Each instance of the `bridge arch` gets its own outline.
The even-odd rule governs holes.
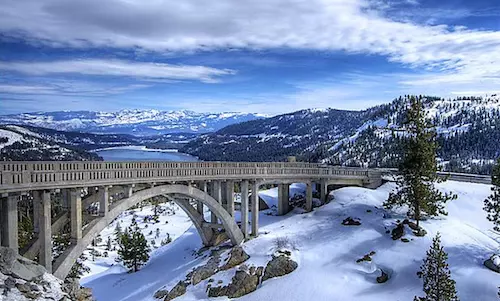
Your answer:
[[[90,244],[95,237],[123,212],[145,200],[156,196],[177,194],[186,196],[199,201],[209,208],[211,212],[215,214],[220,221],[233,245],[239,245],[244,239],[243,234],[236,223],[233,217],[215,199],[205,192],[194,187],[190,186],[175,184],[168,184],[157,186],[136,192],[128,198],[121,200],[114,205],[105,216],[94,220],[90,223],[81,240],[78,244],[72,246],[56,259],[54,266],[53,274],[60,279],[64,279],[68,274],[76,261]],[[209,227],[203,227],[204,218],[188,201],[182,200],[175,200],[176,203],[185,211],[192,221],[201,237],[204,245],[212,245],[214,230]]]

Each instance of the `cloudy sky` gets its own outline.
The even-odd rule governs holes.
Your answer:
[[[322,108],[361,109],[388,101],[400,95],[415,93],[451,97],[455,95],[482,95],[500,93],[500,0],[215,0],[1,0],[0,5],[0,114],[37,111],[74,110],[94,110],[111,111],[136,108],[143,109],[211,111],[238,111],[274,114],[306,108]]]

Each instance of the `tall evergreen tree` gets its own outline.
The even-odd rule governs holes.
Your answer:
[[[434,187],[434,183],[444,181],[436,175],[438,170],[436,156],[437,145],[436,141],[436,133],[434,127],[430,121],[426,118],[422,99],[412,96],[409,101],[409,105],[401,131],[404,137],[401,141],[403,150],[402,161],[399,167],[399,172],[402,178],[398,180],[398,189],[395,193],[391,193],[388,200],[383,204],[386,208],[390,209],[396,206],[408,205],[410,209],[409,213],[416,221],[418,226],[423,213],[432,216],[436,216],[440,214],[447,214],[444,206],[447,201],[457,197],[452,194],[445,194],[441,192]]]
[[[150,249],[147,242],[145,236],[141,233],[139,228],[137,224],[133,218],[132,225],[123,232],[119,237],[118,243],[119,245],[118,253],[119,257],[123,262],[126,267],[136,272],[137,272],[142,265],[148,261]]]
[[[487,218],[489,221],[493,222],[495,231],[500,231],[500,158],[499,158],[496,165],[493,170],[492,175],[492,193],[484,202],[484,210],[488,213]]]
[[[451,274],[447,262],[448,256],[441,245],[439,232],[434,239],[431,247],[427,252],[427,256],[424,260],[421,270],[417,273],[419,277],[423,279],[423,289],[426,295],[425,297],[415,297],[414,301],[458,301],[459,299],[456,292],[455,285],[455,281],[451,278]]]

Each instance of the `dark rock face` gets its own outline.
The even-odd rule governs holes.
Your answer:
[[[182,281],[179,281],[174,287],[166,296],[164,300],[165,301],[169,301],[174,299],[185,294],[186,293],[186,289],[188,285],[188,284]]]
[[[376,278],[378,284],[379,283],[384,283],[388,281],[389,277],[387,273],[385,273],[382,269],[381,271],[381,276],[380,276]]]
[[[168,294],[168,290],[164,290],[162,289],[157,291],[156,291],[153,297],[156,299],[161,299],[165,298]]]
[[[361,225],[361,223],[359,219],[350,217],[348,217],[342,221],[342,225],[351,226],[357,226]]]
[[[278,256],[273,256],[273,260],[269,261],[265,269],[262,281],[272,278],[283,276],[288,274],[294,271],[298,266],[298,264],[285,255],[280,255]]]
[[[92,290],[88,288],[81,287],[77,279],[70,279],[65,282],[63,287],[64,291],[68,293],[68,294],[72,300],[83,301],[90,301],[94,300],[92,294]]]
[[[196,268],[193,272],[191,276],[191,281],[192,285],[196,285],[202,281],[209,278],[215,274],[218,270],[218,268],[220,261],[220,257],[217,253],[214,256],[210,258],[208,262],[204,265]]]
[[[229,254],[229,258],[225,264],[219,269],[222,270],[227,270],[236,266],[244,262],[250,258],[250,257],[244,250],[241,246],[237,246],[233,248]]]
[[[252,292],[256,290],[259,283],[259,276],[256,274],[248,274],[246,271],[238,270],[235,275],[232,279],[232,282],[228,286],[218,287],[213,287],[209,288],[208,295],[210,297],[214,297],[227,296],[230,298],[237,298],[243,296]]]
[[[498,273],[500,273],[500,266],[499,262],[500,260],[500,256],[498,255],[494,255],[492,256],[484,262],[484,265],[489,269]]]
[[[392,230],[391,235],[393,240],[399,240],[405,233],[404,224],[402,223],[400,223]]]

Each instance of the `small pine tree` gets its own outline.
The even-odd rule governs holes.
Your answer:
[[[118,223],[117,221],[116,226],[114,232],[115,236],[118,237],[122,234],[122,229],[119,221]]]
[[[409,215],[415,219],[418,227],[423,212],[433,217],[441,214],[446,215],[444,204],[449,200],[455,199],[457,195],[449,194],[444,194],[434,187],[434,183],[444,181],[436,175],[438,170],[436,156],[437,145],[436,140],[436,133],[432,124],[425,116],[425,112],[421,98],[417,98],[413,96],[410,99],[410,105],[406,113],[403,131],[406,136],[402,141],[403,154],[402,162],[399,167],[399,171],[402,177],[397,181],[399,188],[395,193],[391,193],[388,200],[383,205],[389,209],[398,206],[408,205],[410,208]]]
[[[141,233],[139,228],[134,220],[131,227],[121,234],[119,241],[118,239],[119,247],[117,252],[119,256],[120,260],[122,260],[125,266],[130,269],[134,272],[137,272],[141,266],[149,260],[149,255],[150,249],[147,242],[145,236]]]
[[[492,189],[492,193],[484,202],[484,210],[488,213],[487,218],[489,221],[493,222],[495,231],[500,231],[500,158],[499,158],[496,165],[493,170],[492,175],[492,182],[493,186]]]
[[[82,255],[81,257],[77,259],[75,263],[72,267],[67,277],[67,278],[72,279],[78,279],[86,273],[90,272],[90,268],[87,266],[83,264],[83,261],[87,259]]]
[[[108,236],[106,250],[109,251],[111,250],[112,246],[111,242],[111,238],[112,237]]]
[[[459,299],[456,292],[455,285],[455,281],[451,278],[451,274],[447,262],[446,263],[448,256],[441,245],[439,232],[434,239],[431,247],[427,252],[427,256],[422,265],[420,272],[417,273],[418,277],[423,279],[423,289],[426,295],[425,297],[415,297],[414,300],[423,301],[458,301]]]

